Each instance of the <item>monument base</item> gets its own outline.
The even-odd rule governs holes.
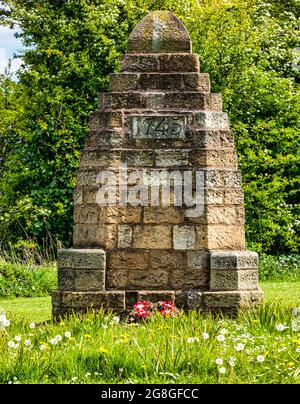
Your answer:
[[[258,260],[257,254],[249,251],[216,251],[210,252],[210,283],[200,290],[195,289],[191,290],[105,290],[106,272],[106,254],[104,250],[98,249],[70,249],[58,251],[58,276],[59,282],[58,289],[52,296],[53,312],[53,318],[76,312],[83,313],[90,309],[98,310],[103,309],[107,311],[111,310],[122,316],[130,313],[133,309],[133,305],[138,301],[149,301],[155,303],[162,301],[171,301],[178,309],[231,313],[237,311],[241,308],[256,305],[262,302],[263,294],[258,285],[258,274],[257,270]]]

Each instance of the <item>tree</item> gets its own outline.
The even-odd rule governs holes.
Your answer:
[[[119,70],[119,56],[125,52],[128,35],[139,20],[153,9],[169,9],[181,18],[191,34],[195,51],[200,54],[202,71],[210,73],[214,91],[223,93],[225,107],[236,133],[237,144],[246,192],[247,234],[248,240],[256,249],[265,251],[296,250],[300,238],[296,233],[297,215],[297,191],[299,187],[298,168],[299,158],[297,154],[299,139],[298,119],[299,105],[298,71],[294,67],[294,49],[297,45],[299,5],[296,0],[289,2],[253,0],[240,1],[236,0],[136,0],[38,0],[34,1],[6,0],[0,17],[3,24],[19,24],[23,41],[27,48],[24,52],[24,66],[19,73],[19,81],[13,91],[18,124],[11,128],[8,120],[3,125],[6,138],[10,138],[12,147],[6,149],[0,181],[0,240],[16,242],[21,238],[35,238],[40,244],[50,233],[68,245],[72,231],[72,202],[76,171],[90,112],[97,108],[99,92],[107,89],[108,73]]]

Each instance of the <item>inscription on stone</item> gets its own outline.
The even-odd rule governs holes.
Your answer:
[[[140,116],[138,117],[133,117],[132,120],[133,138],[144,139],[184,139],[186,130],[186,117],[174,116]]]

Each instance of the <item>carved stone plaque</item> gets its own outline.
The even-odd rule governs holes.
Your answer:
[[[133,138],[144,139],[184,139],[186,130],[186,117],[182,116],[140,116],[138,117],[133,117],[132,120]]]

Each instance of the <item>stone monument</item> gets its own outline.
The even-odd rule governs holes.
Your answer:
[[[234,144],[234,137],[229,128],[227,113],[222,112],[222,100],[220,94],[211,94],[209,74],[199,73],[199,57],[192,53],[190,37],[184,25],[169,11],[156,11],[145,17],[135,28],[129,38],[128,52],[121,60],[121,73],[110,74],[110,92],[100,95],[100,107],[91,116],[89,133],[82,151],[75,195],[74,230],[74,248],[62,250],[58,252],[59,286],[53,297],[53,312],[54,318],[73,311],[82,313],[91,307],[95,309],[111,309],[120,314],[130,312],[135,301],[144,300],[153,301],[170,300],[180,308],[188,309],[234,311],[241,307],[262,301],[262,293],[258,286],[258,254],[245,250],[243,193]]]

